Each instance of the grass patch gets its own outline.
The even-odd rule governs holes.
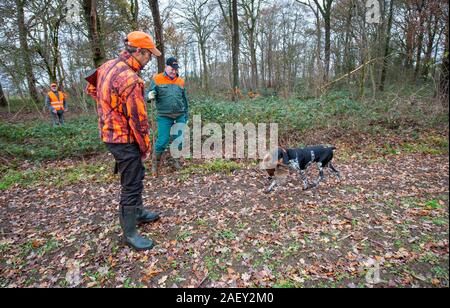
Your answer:
[[[198,174],[219,173],[224,173],[229,174],[236,170],[240,170],[242,167],[241,165],[233,161],[229,161],[221,159],[216,159],[216,160],[202,164],[198,164],[192,165],[182,170],[181,170],[180,174],[186,176],[192,174]]]
[[[33,170],[20,170],[8,169],[2,176],[0,173],[0,190],[4,190],[8,189],[13,185],[17,185],[21,187],[31,187],[37,184],[41,184],[58,188],[61,188],[71,184],[86,182],[102,182],[110,179],[113,175],[108,170],[109,166],[101,162],[91,164],[83,163],[63,168],[40,168]]]
[[[221,230],[216,233],[216,235],[217,237],[223,239],[234,240],[236,238],[236,234],[233,231],[229,230]]]
[[[59,159],[70,157],[80,157],[106,151],[105,148],[99,137],[97,120],[96,116],[81,116],[72,120],[62,127],[53,127],[48,123],[35,121],[27,123],[15,124],[0,122],[0,157],[7,157],[13,160],[24,160],[41,161]]]

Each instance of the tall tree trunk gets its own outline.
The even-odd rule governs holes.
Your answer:
[[[249,34],[250,42],[249,42],[251,61],[251,68],[252,90],[255,91],[258,87],[258,72],[257,63],[256,48],[255,39],[255,35],[253,32]]]
[[[417,4],[417,8],[419,16],[419,24],[418,26],[419,30],[417,42],[416,66],[415,68],[414,75],[414,81],[416,81],[418,76],[419,76],[421,68],[421,58],[423,46],[424,34],[424,8],[426,4],[426,0],[421,0],[419,4]]]
[[[329,79],[330,70],[331,52],[331,11],[330,11],[324,16],[325,36],[325,73],[324,80],[326,83]]]
[[[405,37],[406,35],[406,51],[405,68],[407,69],[408,73],[412,69],[413,63],[414,43],[414,39],[416,30],[415,23],[415,17],[413,11],[414,10],[411,6],[411,2],[407,1],[407,17],[405,31],[406,29]]]
[[[381,74],[381,78],[379,88],[380,91],[384,91],[385,83],[387,74],[388,62],[388,57],[390,53],[390,47],[391,33],[393,17],[393,13],[394,1],[396,0],[391,0],[390,5],[388,21],[386,32],[386,39],[384,49],[383,61],[383,65]]]
[[[158,72],[161,72],[160,73],[164,71],[165,63],[164,41],[163,36],[163,27],[160,15],[158,0],[149,0],[149,3],[152,14],[154,26],[156,45],[159,50],[160,50],[161,54],[161,56],[157,58],[158,66]]]
[[[266,87],[265,76],[265,59],[264,55],[265,51],[264,45],[266,44],[260,44],[260,46],[259,46],[261,51],[260,66],[261,80],[261,84],[264,89]]]
[[[268,35],[267,34],[268,40],[267,59],[268,79],[268,83],[267,87],[270,88],[274,87],[273,86],[273,61],[273,31],[274,30],[270,29]]]
[[[22,58],[27,81],[29,94],[34,103],[37,104],[39,103],[39,98],[38,93],[36,87],[36,80],[33,71],[29,48],[27,35],[28,31],[25,24],[24,8],[24,4],[25,4],[23,0],[16,0],[17,12],[17,19],[19,34],[19,38]]]
[[[89,40],[91,48],[93,55],[93,62],[96,68],[104,63],[106,59],[102,40],[101,31],[100,21],[98,17],[97,10],[97,0],[83,0],[83,4],[84,16],[86,22],[88,26]]]
[[[449,36],[449,24],[448,15],[447,18],[446,22],[445,39],[445,44],[442,63],[441,66],[441,71],[439,83],[439,95],[442,99],[443,103],[447,105],[448,107],[449,91]]]
[[[0,83],[0,106],[4,106],[3,107],[8,105],[8,103],[4,94],[1,82]]]
[[[426,78],[428,76],[429,70],[431,64],[431,60],[433,52],[433,47],[436,35],[438,33],[439,19],[435,14],[430,14],[428,25],[429,25],[428,29],[427,44],[426,48],[424,61],[423,65],[422,76]]]
[[[204,89],[207,93],[209,90],[209,78],[208,74],[209,70],[208,71],[207,59],[205,42],[201,41],[200,40],[199,44],[201,56],[202,63],[203,69],[203,76],[202,74],[203,84]]]
[[[350,3],[350,4],[346,21],[346,25],[345,38],[344,47],[343,66],[346,74],[347,73],[351,71],[350,50],[350,45],[351,29],[351,25],[353,14],[353,3]],[[350,80],[350,76],[349,75],[348,80],[349,81]]]
[[[232,41],[232,59],[233,81],[233,94],[234,92],[233,98],[236,102],[238,98],[237,92],[239,88],[239,23],[238,19],[237,0],[232,0],[232,22],[233,26]]]
[[[321,6],[318,0],[314,0],[324,20],[325,36],[325,71],[324,80],[326,83],[329,79],[330,68],[331,58],[331,14],[332,4],[334,0],[323,0],[323,6]]]

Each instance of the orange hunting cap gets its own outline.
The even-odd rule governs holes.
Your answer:
[[[127,44],[130,46],[138,48],[142,48],[150,50],[156,57],[161,56],[161,53],[156,47],[152,37],[148,34],[144,32],[140,31],[133,31],[127,35]]]
[[[51,88],[53,86],[57,86],[57,84],[55,83],[51,83]]]

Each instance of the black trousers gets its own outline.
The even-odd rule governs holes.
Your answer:
[[[145,176],[145,168],[142,162],[140,150],[138,144],[135,143],[131,144],[121,144],[105,143],[110,152],[112,153],[116,161],[118,167],[118,171],[121,175],[121,188],[120,205],[125,206],[133,206],[142,207],[143,203],[142,198],[143,184],[143,180]]]

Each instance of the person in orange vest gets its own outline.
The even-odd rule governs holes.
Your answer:
[[[58,91],[56,83],[51,83],[51,91],[48,92],[46,98],[46,107],[50,110],[53,122],[53,126],[55,127],[60,125],[64,125],[64,112],[68,110],[67,107],[66,97],[62,91]]]
[[[144,208],[142,195],[144,187],[143,182],[145,174],[145,168],[143,162],[149,157],[152,150],[151,144],[147,109],[144,97],[144,81],[139,75],[153,57],[161,56],[161,52],[156,47],[152,37],[147,33],[139,31],[130,32],[124,41],[126,47],[117,58],[106,62],[86,78],[88,84],[86,90],[91,97],[96,100],[99,119],[99,126],[101,138],[116,160],[116,172],[121,172],[121,186],[119,214],[119,220],[122,228],[124,243],[138,251],[152,249],[155,244],[153,240],[139,234],[137,230],[137,225],[143,223],[150,223],[159,219],[158,213],[148,211]]]

